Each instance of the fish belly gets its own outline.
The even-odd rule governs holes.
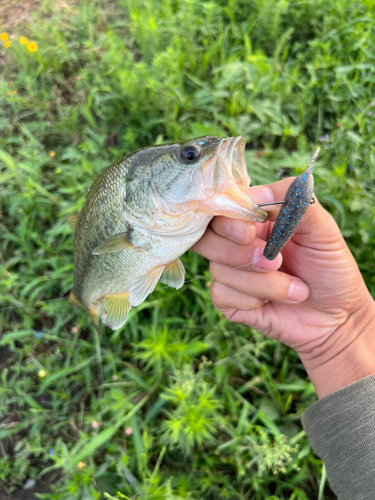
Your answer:
[[[83,290],[82,301],[90,308],[99,302],[104,296],[128,293],[136,286],[146,280],[158,269],[159,273],[156,283],[165,267],[175,261],[195,243],[199,240],[208,225],[209,221],[191,235],[171,237],[155,237],[149,236],[143,239],[143,246],[136,248],[108,254],[93,256],[90,275],[86,278]]]

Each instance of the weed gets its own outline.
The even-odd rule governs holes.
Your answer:
[[[248,142],[246,154],[252,184],[266,183],[303,171],[318,142],[324,149],[314,170],[317,196],[336,219],[355,257],[371,292],[375,293],[374,176],[375,168],[373,71],[374,13],[370,2],[342,0],[208,1],[86,0],[57,6],[47,0],[28,25],[0,34],[2,74],[0,82],[0,281],[0,346],[12,354],[12,363],[2,371],[0,390],[0,486],[8,492],[27,480],[57,468],[60,479],[53,493],[40,496],[54,500],[113,499],[242,499],[283,499],[332,498],[319,460],[315,456],[300,425],[300,413],[315,400],[314,391],[295,352],[240,325],[229,324],[210,304],[206,261],[189,252],[182,258],[191,282],[178,291],[160,285],[143,305],[131,310],[127,324],[116,332],[105,331],[100,340],[84,314],[66,303],[73,279],[73,236],[64,216],[82,209],[87,189],[99,172],[117,158],[143,146],[206,134],[244,135]]]

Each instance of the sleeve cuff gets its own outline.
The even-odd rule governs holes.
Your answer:
[[[325,463],[328,478],[332,489],[338,497],[338,500],[374,500],[375,496],[375,374],[374,374],[341,389],[318,401],[305,411],[302,417],[302,423],[314,450]]]

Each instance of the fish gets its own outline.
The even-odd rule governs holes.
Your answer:
[[[131,307],[138,307],[154,289],[158,281],[177,289],[183,286],[185,278],[185,269],[179,258],[183,254],[201,238],[212,218],[217,215],[263,223],[269,218],[267,212],[253,202],[247,193],[250,182],[245,159],[245,139],[241,136],[222,138],[214,136],[205,136],[191,140],[143,148],[116,161],[102,172],[89,189],[82,211],[78,214],[71,214],[66,218],[74,232],[74,285],[69,298],[69,303],[87,311],[100,335],[100,321],[113,330],[120,328],[126,321]]]
[[[297,228],[311,202],[314,188],[314,180],[312,172],[314,163],[319,153],[320,148],[318,148],[306,170],[299,175],[291,184],[288,189],[276,220],[263,252],[263,256],[268,260],[274,260],[290,239]]]

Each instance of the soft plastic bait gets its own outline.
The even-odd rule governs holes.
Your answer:
[[[295,179],[290,186],[287,192],[283,202],[280,202],[282,205],[264,250],[263,255],[267,260],[274,260],[289,240],[298,226],[309,205],[315,201],[312,197],[314,186],[314,179],[312,173],[313,165],[318,155],[320,148],[318,148],[306,170]],[[259,205],[262,206],[274,204],[273,203]]]

